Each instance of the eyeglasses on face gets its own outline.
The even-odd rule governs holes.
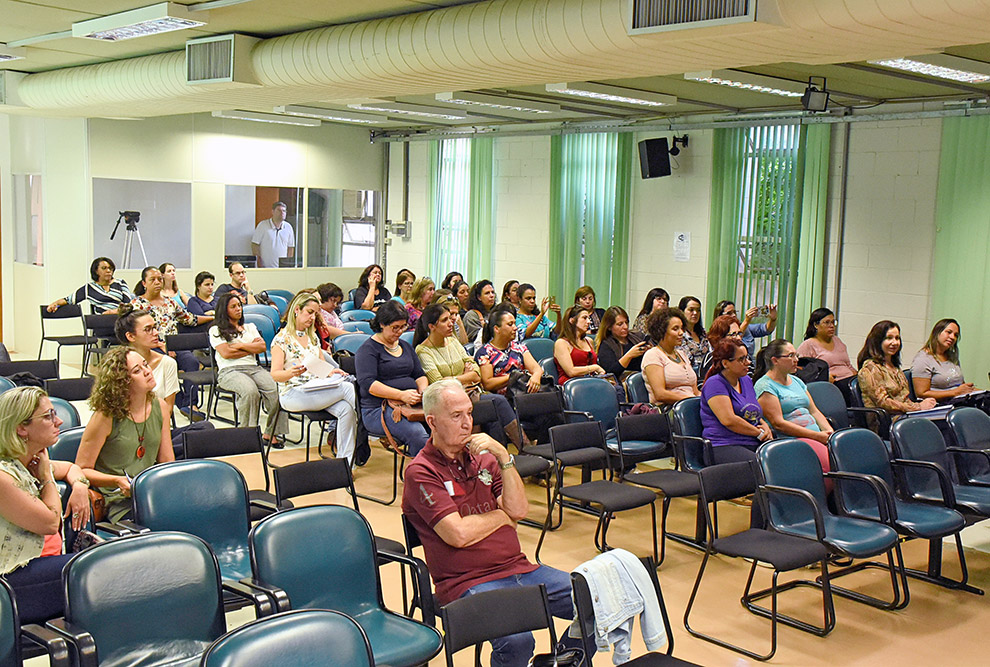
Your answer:
[[[799,355],[795,352],[791,353],[782,355],[776,355],[775,358],[785,358],[798,359]]]
[[[25,421],[26,423],[32,421],[36,419],[43,419],[48,421],[53,424],[55,423],[58,417],[55,409],[52,408],[40,414],[34,415]]]
[[[737,362],[745,363],[747,364],[751,362],[751,358],[748,354],[734,359],[730,361]]]

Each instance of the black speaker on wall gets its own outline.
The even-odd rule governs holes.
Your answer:
[[[644,179],[661,177],[671,175],[668,140],[664,138],[655,138],[641,141],[638,143],[642,178]]]

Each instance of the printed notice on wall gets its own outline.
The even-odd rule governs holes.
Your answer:
[[[690,232],[677,232],[674,236],[673,249],[674,261],[679,262],[690,262],[691,236]]]

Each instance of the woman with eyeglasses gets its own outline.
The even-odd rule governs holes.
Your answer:
[[[649,291],[635,320],[632,327],[632,331],[645,336],[648,335],[646,324],[647,320],[652,313],[669,307],[670,295],[664,288],[656,287]]]
[[[713,363],[713,351],[720,341],[727,337],[741,342],[742,338],[739,319],[734,315],[723,315],[715,318],[707,332],[707,336],[710,348],[703,358],[697,374],[700,379],[700,387]]]
[[[63,521],[68,519],[75,530],[82,529],[89,520],[90,506],[88,491],[89,481],[77,464],[49,459],[47,448],[58,440],[61,421],[56,414],[46,392],[36,387],[18,387],[0,394],[0,473],[0,505],[0,573],[13,590],[22,624],[43,622],[63,614],[62,568],[74,554],[63,554],[61,530]],[[56,480],[64,481],[71,489],[64,513]]]
[[[806,357],[824,360],[828,364],[830,380],[846,392],[849,382],[856,374],[856,368],[852,365],[846,346],[836,334],[837,322],[836,316],[830,309],[822,307],[812,311],[804,336],[804,340],[796,350],[799,357]]]
[[[712,442],[714,463],[722,463],[754,460],[756,450],[760,444],[772,438],[772,431],[764,419],[749,373],[751,360],[748,351],[740,339],[727,336],[716,345],[713,354],[713,364],[704,383],[701,393],[701,419],[704,437]]]
[[[91,483],[104,495],[107,518],[114,523],[131,516],[131,481],[141,472],[155,464],[174,461],[174,456],[165,401],[156,396],[154,374],[147,361],[136,351],[128,347],[116,346],[103,354],[89,400],[93,414],[83,434],[75,461]]]
[[[412,346],[399,337],[407,329],[408,313],[402,305],[391,301],[381,306],[370,324],[374,334],[360,346],[355,356],[356,374],[360,391],[360,406],[363,423],[370,433],[383,434],[383,420],[393,438],[407,447],[409,454],[415,456],[425,445],[429,436],[423,423],[410,421],[396,411],[400,403],[410,407],[421,405],[423,391],[428,387],[427,377]]]
[[[398,271],[396,278],[396,284],[395,293],[393,298],[399,301],[404,305],[409,303],[410,298],[410,294],[416,281],[416,277],[414,273],[408,269],[403,268]]]

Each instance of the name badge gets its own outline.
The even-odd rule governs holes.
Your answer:
[[[455,492],[453,482],[449,480],[444,481],[444,485],[447,491],[450,496],[454,496]]]

